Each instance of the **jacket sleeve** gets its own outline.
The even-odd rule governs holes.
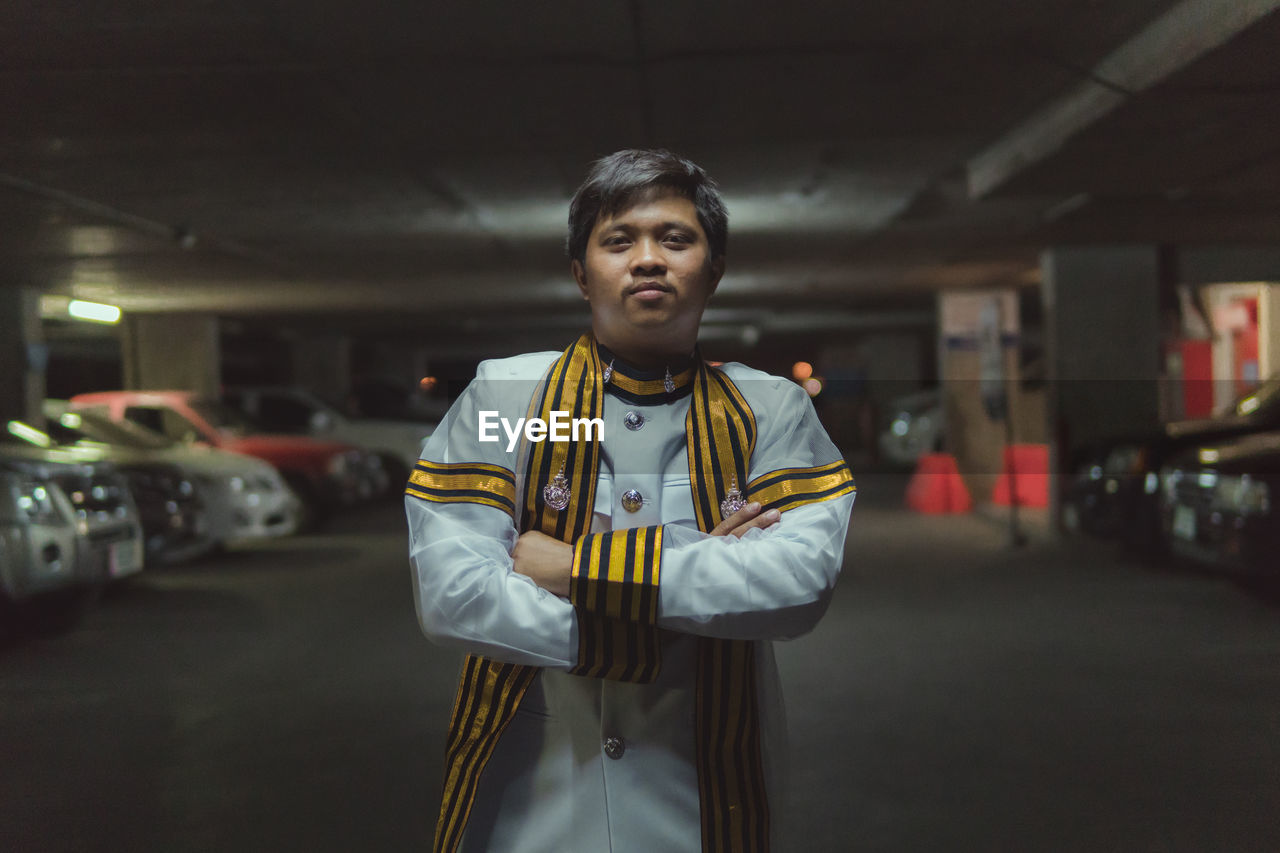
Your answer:
[[[846,465],[823,429],[806,393],[787,380],[771,379],[740,382],[757,416],[759,437],[744,498],[781,511],[781,520],[766,530],[752,530],[742,537],[714,537],[682,524],[665,525],[661,555],[657,625],[685,633],[737,639],[786,639],[811,631],[826,610],[840,570],[856,487]]]
[[[407,486],[405,499],[417,615],[421,628],[432,641],[503,662],[566,669],[576,661],[578,644],[576,621],[572,604],[538,587],[532,580],[513,571],[511,552],[518,536],[514,520],[516,450],[507,451],[508,439],[500,423],[505,416],[511,424],[524,415],[535,382],[510,375],[487,361],[429,440]],[[486,418],[497,441],[480,441],[481,412],[496,413]]]

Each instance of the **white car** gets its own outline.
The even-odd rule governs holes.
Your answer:
[[[20,510],[29,511],[27,521],[38,519],[44,524],[59,516],[74,529],[76,536],[74,563],[75,586],[97,587],[142,571],[144,559],[144,546],[140,516],[124,476],[110,463],[100,460],[89,462],[77,454],[39,443],[36,432],[32,432],[15,441],[10,433],[0,451],[0,469],[19,476],[11,492]],[[29,429],[25,424],[10,422],[11,432],[14,424]]]
[[[304,434],[354,444],[372,452],[381,458],[394,484],[399,487],[420,458],[423,446],[436,427],[435,423],[348,417],[309,392],[299,389],[283,387],[242,387],[224,391],[222,399],[242,412],[259,427],[267,431]]]
[[[887,408],[891,413],[889,421],[879,438],[879,447],[882,458],[894,464],[905,467],[915,466],[921,455],[938,449],[943,435],[944,421],[939,391],[932,389],[900,397],[890,402]]]
[[[191,558],[220,544],[290,535],[297,530],[301,516],[301,503],[272,465],[254,457],[201,445],[182,444],[131,422],[118,422],[90,409],[72,409],[63,401],[45,401],[45,413],[51,433],[70,449],[104,452],[109,459],[126,469],[162,465],[174,466],[193,482],[201,497],[200,538],[182,547],[170,548],[157,556],[165,563]]]
[[[78,544],[74,510],[68,497],[55,483],[33,473],[21,470],[4,470],[0,455],[0,598],[17,603],[33,597],[75,588],[85,583],[77,570]]]

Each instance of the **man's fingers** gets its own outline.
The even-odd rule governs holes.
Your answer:
[[[761,513],[761,505],[757,502],[753,502],[727,518],[714,528],[711,534],[719,536],[732,535],[740,537],[753,528],[766,528],[777,522],[780,518],[780,512],[775,509]]]
[[[767,528],[780,521],[780,512],[775,509],[761,514],[732,530],[730,534],[737,537],[741,537],[749,530],[755,528]]]
[[[738,511],[727,517],[711,531],[710,535],[717,536],[727,535],[740,526],[754,518],[760,512],[761,506],[758,502],[751,502]]]

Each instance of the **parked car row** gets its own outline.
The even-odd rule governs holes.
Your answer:
[[[113,391],[77,395],[69,402],[78,411],[95,411],[114,421],[129,421],[155,431],[182,445],[202,445],[257,457],[274,466],[303,503],[305,525],[313,525],[340,509],[379,497],[400,486],[412,464],[404,462],[413,451],[391,453],[381,436],[367,435],[377,449],[353,443],[347,438],[361,437],[358,429],[345,429],[342,438],[325,435],[339,423],[336,415],[308,415],[305,420],[292,421],[284,429],[274,422],[263,423],[221,399],[206,399],[186,391]],[[227,393],[227,400],[258,403],[259,397]],[[389,471],[384,462],[393,457],[398,468]],[[423,425],[420,429],[428,435],[432,425]],[[412,446],[419,448],[425,435]],[[298,429],[318,435],[298,434]]]
[[[1223,572],[1280,578],[1280,445],[1280,377],[1273,377],[1215,418],[1169,424],[1158,434],[1126,438],[1107,446],[1099,446],[1086,455],[1064,493],[1063,519],[1068,528],[1118,540],[1127,551],[1155,560],[1182,558]]]
[[[0,439],[0,603],[66,601],[69,606],[115,580],[152,566],[188,561],[228,543],[289,535],[304,527],[315,525],[337,510],[398,492],[434,424],[368,423],[346,418],[316,399],[290,389],[248,389],[226,395],[249,414],[220,400],[206,400],[186,392],[103,392],[44,402],[44,427],[11,420]],[[300,422],[295,414],[300,406],[308,413]],[[294,415],[287,423],[279,414],[286,410]],[[283,434],[301,430],[319,435]]]

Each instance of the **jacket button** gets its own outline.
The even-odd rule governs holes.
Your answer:
[[[633,431],[638,431],[643,427],[646,421],[643,415],[634,411],[628,411],[624,417],[624,424],[627,429]]]
[[[623,493],[621,497],[621,504],[626,511],[633,513],[638,512],[642,507],[644,502],[642,494],[638,490],[630,489]]]
[[[625,752],[625,741],[621,738],[612,736],[605,739],[604,744],[604,750],[606,755],[611,759],[616,760],[621,758]]]

